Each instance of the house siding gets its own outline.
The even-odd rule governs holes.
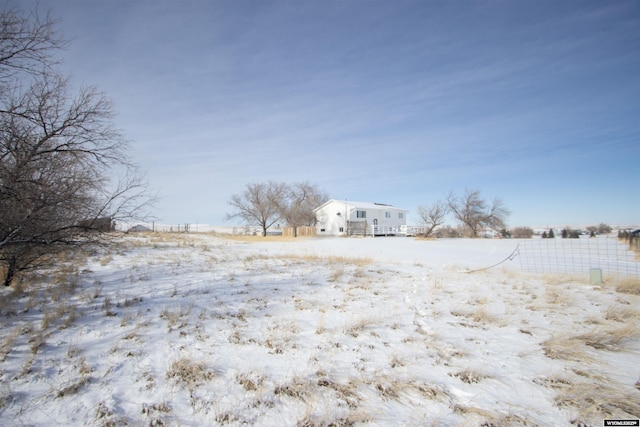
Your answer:
[[[334,235],[357,234],[365,234],[370,233],[370,225],[376,225],[381,228],[389,229],[391,227],[397,227],[399,232],[400,227],[406,224],[406,210],[387,205],[379,205],[371,203],[342,201],[333,199],[316,209],[316,214],[318,222],[316,227],[318,235]]]

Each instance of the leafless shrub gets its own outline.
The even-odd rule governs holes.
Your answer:
[[[534,234],[534,230],[529,227],[517,227],[512,230],[512,237],[515,238],[531,238]]]

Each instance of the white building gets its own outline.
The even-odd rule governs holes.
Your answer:
[[[331,199],[314,210],[317,220],[316,231],[318,236],[329,235],[337,236],[344,235],[375,235],[406,234],[406,222],[407,210],[384,204]]]

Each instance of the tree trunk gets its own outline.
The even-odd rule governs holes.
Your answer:
[[[11,258],[7,264],[5,276],[3,282],[4,286],[10,286],[12,283],[15,276],[17,264],[17,260]]]

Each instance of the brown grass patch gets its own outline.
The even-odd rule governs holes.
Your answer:
[[[615,289],[617,292],[635,295],[640,295],[640,278],[631,278],[627,278],[619,279],[615,285]]]
[[[213,379],[215,375],[213,371],[208,369],[204,362],[200,362],[187,358],[182,358],[172,363],[167,372],[167,378],[172,379],[181,384],[191,388],[206,381]]]
[[[604,314],[606,320],[610,320],[622,323],[625,323],[631,321],[636,321],[640,320],[640,311],[639,311],[631,307],[617,305],[608,307]]]
[[[588,333],[579,335],[574,338],[581,341],[586,345],[599,350],[618,351],[622,351],[624,342],[630,339],[640,336],[640,331],[634,324],[628,324],[621,327],[613,328],[604,328],[600,327]]]
[[[464,370],[448,375],[459,379],[463,382],[467,384],[474,384],[478,383],[484,379],[489,377],[488,376],[473,370]]]
[[[483,422],[479,424],[481,426],[494,427],[503,426],[535,426],[539,425],[532,421],[520,416],[516,414],[507,414],[505,415],[492,412],[478,407],[455,404],[453,408],[454,412],[464,415],[465,417],[474,416],[482,418]]]
[[[307,262],[314,263],[328,263],[334,265],[338,264],[345,265],[365,266],[370,264],[374,261],[369,257],[357,257],[335,256],[336,255],[327,256],[312,254],[285,254],[287,255],[277,256],[277,258]]]
[[[589,355],[587,353],[583,343],[573,337],[564,335],[557,335],[542,343],[544,354],[551,359],[568,360],[573,361],[597,363],[596,359]]]
[[[303,240],[307,239],[311,236],[301,236],[297,237],[285,236],[274,236],[270,235],[266,236],[258,235],[225,234],[226,233],[211,233],[213,236],[221,238],[227,240],[237,241],[250,243],[261,242],[291,242]]]
[[[594,357],[589,355],[585,346],[591,347],[597,350],[616,351],[620,351],[624,350],[624,345],[626,341],[640,336],[640,330],[633,324],[628,324],[620,327],[598,327],[589,332],[574,336],[560,335],[555,336],[542,343],[543,349],[546,356],[553,359],[557,359],[584,362],[598,363]]]
[[[613,386],[590,378],[589,381],[563,384],[558,387],[558,393],[555,399],[556,404],[561,407],[577,408],[578,415],[572,423],[578,425],[597,425],[604,418],[638,418],[640,411],[640,399],[637,391],[629,387],[619,385]]]
[[[299,399],[304,401],[308,396],[312,395],[313,389],[310,383],[304,381],[300,378],[293,378],[289,383],[278,386],[274,389],[274,394],[281,396],[286,396]]]

